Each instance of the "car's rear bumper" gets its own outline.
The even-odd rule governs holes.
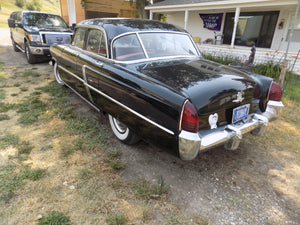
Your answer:
[[[186,160],[192,160],[197,156],[199,152],[215,147],[219,145],[224,144],[226,149],[234,150],[238,148],[240,142],[244,134],[248,133],[252,131],[253,134],[260,135],[262,134],[268,124],[270,120],[277,117],[284,105],[283,106],[282,102],[269,101],[267,109],[264,113],[258,113],[249,115],[248,118],[241,121],[237,123],[224,126],[209,130],[201,131],[197,133],[193,133],[182,130],[179,135],[179,155],[181,159]]]

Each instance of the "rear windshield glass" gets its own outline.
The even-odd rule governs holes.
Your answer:
[[[117,60],[123,61],[127,61],[148,58],[166,57],[175,56],[198,56],[198,53],[191,39],[188,35],[179,33],[161,32],[144,32],[146,33],[131,34],[119,37],[113,43],[113,58]]]

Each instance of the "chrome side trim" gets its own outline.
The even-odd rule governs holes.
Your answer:
[[[86,65],[83,65],[82,70],[83,75],[85,83],[84,81],[84,85],[86,89],[86,91],[91,102],[94,104],[94,102],[90,92],[90,88],[89,90],[88,85],[86,74],[86,69],[93,69]]]
[[[176,134],[172,131],[157,123],[153,121],[141,114],[137,112],[125,105],[118,101],[114,99],[108,95],[100,91],[94,87],[88,84],[85,80],[80,78],[80,77],[75,74],[71,72],[65,68],[59,65],[59,69],[60,68],[71,75],[72,76],[77,79],[89,88],[101,95],[115,103],[132,113],[137,116],[143,119],[149,123],[172,135],[174,135]],[[81,95],[68,85],[67,86],[83,98]],[[99,72],[89,67],[92,71],[96,72],[101,75]],[[88,102],[85,98],[84,100]],[[88,67],[87,65],[86,68]],[[93,107],[95,107],[94,105]]]
[[[97,111],[100,112],[100,109],[98,108],[90,102],[87,100],[75,90],[66,83],[64,82],[65,85],[69,88],[82,99],[91,106]]]

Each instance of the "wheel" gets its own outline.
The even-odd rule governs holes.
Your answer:
[[[112,130],[115,136],[121,141],[126,144],[133,144],[139,141],[139,138],[135,135],[133,131],[132,131],[124,124],[114,117],[110,115],[109,116],[109,122]]]
[[[64,85],[64,81],[61,79],[58,69],[58,64],[59,63],[55,62],[54,67],[54,75],[56,80],[58,84],[63,85]]]
[[[20,51],[19,47],[18,49],[15,42],[11,36],[12,45],[15,52],[20,52]]]
[[[25,46],[25,52],[27,60],[29,64],[34,64],[36,62],[36,58],[35,57],[30,51],[30,49],[28,44],[26,41]]]

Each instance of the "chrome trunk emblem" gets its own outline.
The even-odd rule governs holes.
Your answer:
[[[243,101],[244,99],[243,95],[244,93],[245,92],[241,91],[237,93],[236,99],[231,102],[239,103]]]
[[[213,129],[217,128],[218,116],[218,114],[216,113],[214,114],[212,114],[210,115],[208,121],[209,119],[209,124],[211,128],[212,129]]]

